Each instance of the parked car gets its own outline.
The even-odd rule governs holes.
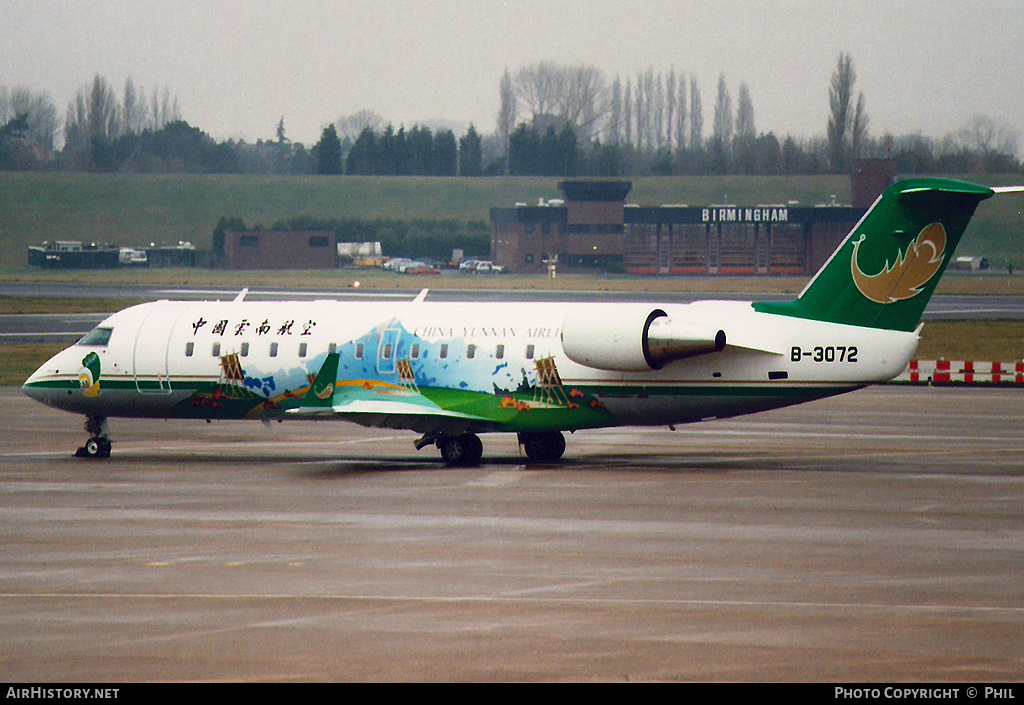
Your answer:
[[[502,266],[493,264],[493,262],[486,260],[465,260],[460,265],[460,271],[472,273],[502,273],[504,270]]]
[[[477,266],[475,271],[479,273],[501,273],[505,270],[502,266],[493,264],[491,261],[480,261]]]
[[[391,258],[381,266],[383,269],[397,272],[402,270],[400,268],[414,261],[407,258]]]
[[[414,275],[440,275],[440,270],[423,262],[418,261],[414,261],[403,267],[400,271],[405,274]]]

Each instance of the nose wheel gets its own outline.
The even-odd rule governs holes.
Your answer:
[[[76,457],[98,458],[109,458],[112,445],[109,439],[109,425],[106,418],[89,416],[86,420],[84,428],[91,436],[82,447],[78,448],[75,454]]]
[[[79,448],[76,452],[76,457],[100,458],[110,457],[112,444],[108,438],[98,437],[92,437],[86,441],[85,445]]]

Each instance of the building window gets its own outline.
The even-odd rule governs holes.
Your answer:
[[[323,248],[329,246],[329,238],[326,236],[309,236],[309,248]]]
[[[258,236],[252,235],[243,235],[239,237],[239,247],[259,247],[259,240]]]

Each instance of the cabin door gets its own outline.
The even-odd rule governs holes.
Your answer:
[[[171,381],[169,371],[170,340],[173,328],[186,309],[187,305],[164,302],[160,305],[153,306],[138,330],[133,353],[134,376],[137,388],[140,393],[167,394],[171,392]]]
[[[396,364],[397,344],[400,332],[399,328],[389,328],[384,330],[378,347],[377,366],[378,373],[383,375],[388,374],[394,374],[396,370]]]

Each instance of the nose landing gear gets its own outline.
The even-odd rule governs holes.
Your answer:
[[[98,458],[109,458],[112,445],[109,439],[109,425],[105,417],[88,416],[83,427],[90,437],[82,447],[78,448],[75,454],[76,457]]]

